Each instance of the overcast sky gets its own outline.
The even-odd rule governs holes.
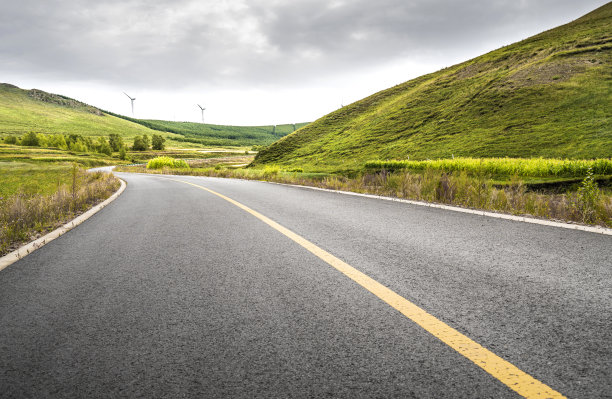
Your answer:
[[[135,117],[200,122],[198,103],[205,107],[205,122],[240,125],[288,123],[314,120],[340,107],[391,86],[463,61],[570,21],[606,3],[600,0],[228,0],[0,0],[0,81],[66,95],[110,111],[130,115],[130,101],[122,92],[135,97]]]

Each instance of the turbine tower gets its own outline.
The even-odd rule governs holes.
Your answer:
[[[134,102],[136,98],[134,98],[130,97],[127,93],[124,92],[124,93],[131,101],[131,105],[132,115],[134,118]]]
[[[202,119],[202,123],[204,123],[204,110],[207,109],[203,107],[198,104],[197,105],[201,110]]]

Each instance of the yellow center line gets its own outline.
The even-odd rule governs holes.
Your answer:
[[[372,293],[450,347],[465,357],[510,388],[525,398],[564,398],[564,396],[487,349],[375,280],[290,230],[273,221],[267,217],[232,199],[205,187],[185,181],[176,179],[170,179],[197,187],[217,196],[229,202],[254,216],[300,245]]]

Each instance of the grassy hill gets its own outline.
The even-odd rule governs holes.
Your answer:
[[[47,133],[80,134],[84,136],[107,136],[112,133],[118,133],[130,142],[134,136],[160,134],[170,140],[168,145],[182,147],[197,146],[240,146],[267,145],[294,131],[293,125],[266,126],[228,126],[183,122],[175,122],[155,120],[139,120],[105,111],[61,95],[47,93],[38,89],[24,90],[8,83],[0,83],[0,134],[4,133],[21,135],[28,132]],[[299,123],[296,128],[304,127],[307,123]]]
[[[122,118],[137,123],[154,130],[176,133],[184,137],[178,141],[198,143],[209,146],[237,146],[268,145],[302,127],[306,126],[308,123],[285,124],[281,125],[251,126],[235,126],[208,124],[189,122],[178,122],[158,120],[143,120],[116,115]]]
[[[20,135],[32,131],[37,133],[68,134],[80,134],[84,136],[107,136],[111,133],[119,134],[125,138],[130,139],[137,135],[159,133],[148,128],[105,113],[96,108],[70,98],[34,89],[30,90],[24,90],[10,84],[2,83],[0,87],[0,133],[18,134]],[[174,134],[164,134],[168,139],[181,136]]]
[[[413,80],[378,93],[334,112],[283,138],[258,154],[254,164],[275,164],[299,167],[309,171],[360,170],[366,161],[376,159],[415,159],[465,157],[607,158],[612,156],[612,2],[604,6],[572,22],[465,62]]]

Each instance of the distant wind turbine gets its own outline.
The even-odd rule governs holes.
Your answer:
[[[129,98],[130,98],[131,102],[132,117],[133,115],[134,117],[134,102],[136,98],[133,98],[128,95],[128,94],[124,92],[125,95]]]
[[[198,104],[196,105],[201,109],[202,119],[202,123],[204,123],[204,110],[207,109],[203,107]]]

